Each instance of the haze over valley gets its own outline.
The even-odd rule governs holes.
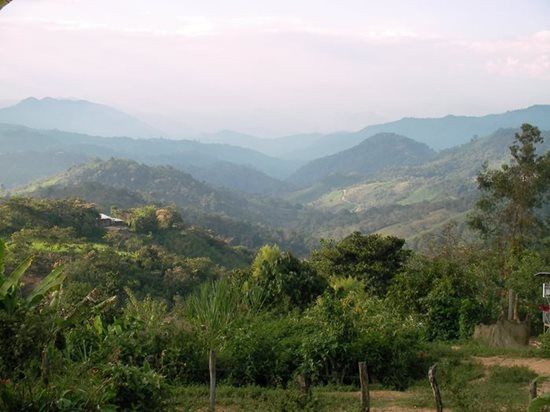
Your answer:
[[[524,123],[538,124],[542,130],[550,129],[550,105],[537,105],[504,113],[481,116],[449,116],[425,119],[409,118],[352,131],[326,134],[321,133],[266,139],[228,130],[195,136],[191,139],[170,137],[136,117],[107,106],[81,100],[38,99],[30,97],[14,105],[0,109],[0,137],[2,141],[0,171],[5,193],[57,197],[77,196],[94,203],[101,203],[107,212],[112,206],[130,207],[150,201],[176,205],[195,220],[233,240],[242,238],[228,228],[207,225],[211,214],[252,225],[258,231],[274,231],[299,232],[301,241],[295,252],[302,253],[323,237],[342,237],[356,230],[398,235],[407,239],[412,247],[417,247],[435,230],[455,220],[463,227],[465,217],[476,198],[475,177],[485,162],[495,167],[509,161],[508,148],[518,127]],[[93,183],[101,185],[102,191],[125,190],[129,192],[120,203],[112,196],[100,201],[96,186],[89,194],[82,187]],[[268,236],[246,245],[254,247],[273,239]],[[538,149],[544,152],[548,147],[548,140]],[[129,196],[137,200],[135,205],[126,202]]]

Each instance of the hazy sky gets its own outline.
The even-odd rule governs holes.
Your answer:
[[[550,102],[550,1],[504,0],[451,1],[289,0],[154,0],[15,0],[0,12],[0,102],[20,99],[30,96],[74,97],[109,104],[172,128],[168,118],[195,131],[228,128],[269,136],[300,132],[357,129],[367,124],[409,116],[439,116],[447,114],[483,114]]]

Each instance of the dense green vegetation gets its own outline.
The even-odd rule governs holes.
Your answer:
[[[388,133],[381,133],[368,138],[352,148],[326,157],[311,161],[290,176],[288,180],[300,187],[308,186],[333,174],[339,174],[343,175],[356,174],[363,176],[372,176],[385,170],[397,167],[404,167],[423,163],[435,156],[435,152],[427,146],[406,137]]]
[[[170,167],[153,168],[128,161],[112,160],[70,170],[34,193],[66,194],[69,187],[89,189],[85,200],[6,197],[0,203],[0,341],[4,349],[0,358],[0,410],[54,411],[93,410],[198,410],[219,402],[250,410],[268,404],[265,410],[353,410],[358,401],[332,394],[327,388],[357,389],[357,362],[366,361],[372,383],[386,389],[410,390],[419,395],[415,405],[429,406],[429,391],[424,382],[429,365],[439,361],[444,395],[455,411],[488,410],[494,392],[504,399],[493,410],[525,408],[528,399],[524,387],[535,375],[524,369],[493,368],[487,371],[488,393],[474,385],[484,374],[483,367],[468,359],[469,353],[441,349],[450,342],[469,342],[476,324],[494,322],[506,307],[505,291],[511,288],[518,293],[517,314],[520,320],[532,319],[532,333],[541,333],[537,306],[540,284],[532,275],[549,267],[547,211],[550,182],[550,156],[536,152],[541,136],[537,129],[525,124],[511,148],[512,162],[498,170],[484,169],[477,179],[483,195],[471,217],[472,233],[466,238],[460,226],[447,224],[422,255],[407,248],[403,238],[356,231],[336,239],[327,239],[300,256],[274,243],[248,249],[197,225],[200,219],[228,219],[223,214],[205,213],[234,209],[233,219],[250,217],[235,230],[245,232],[265,213],[274,225],[287,218],[272,205],[253,198],[243,205],[238,197],[217,191]],[[107,212],[125,223],[114,226],[101,222],[94,196]],[[340,214],[327,213],[333,225],[359,217],[345,211]],[[307,211],[286,203],[289,218],[296,223]],[[550,341],[545,336],[536,355],[547,356]],[[384,219],[400,219],[398,210]],[[323,389],[308,393],[309,384]],[[489,232],[480,222],[500,230]],[[210,402],[206,391],[210,383]]]

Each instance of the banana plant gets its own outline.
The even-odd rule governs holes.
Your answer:
[[[0,308],[12,314],[19,303],[25,305],[29,308],[33,308],[43,301],[51,292],[60,287],[66,276],[61,265],[53,270],[43,279],[36,285],[29,295],[24,298],[20,297],[21,280],[25,273],[32,263],[32,257],[26,259],[9,275],[5,276],[5,255],[6,247],[4,242],[0,239]]]

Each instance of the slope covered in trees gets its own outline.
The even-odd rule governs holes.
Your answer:
[[[356,146],[333,155],[315,160],[302,167],[287,179],[292,183],[301,186],[308,186],[333,174],[348,175],[357,175],[368,177],[389,169],[421,164],[431,159],[436,154],[429,147],[405,137],[393,134],[379,134],[366,139]]]
[[[197,228],[189,227],[174,207],[149,206],[111,210],[128,226],[104,228],[98,221],[98,211],[93,205],[76,200],[39,200],[27,198],[11,198],[0,201],[0,340],[4,349],[0,358],[0,407],[5,410],[32,410],[35,404],[46,410],[132,409],[151,410],[216,407],[216,381],[233,386],[253,385],[259,393],[278,386],[282,394],[269,406],[280,410],[323,409],[309,391],[312,385],[358,385],[357,362],[367,362],[370,378],[387,388],[406,389],[409,385],[421,383],[429,366],[438,361],[452,389],[444,393],[451,406],[468,410],[485,409],[486,403],[471,394],[480,376],[470,362],[465,367],[457,350],[442,351],[442,345],[471,338],[475,324],[495,321],[505,307],[504,292],[511,287],[519,293],[514,312],[519,320],[532,319],[534,331],[542,331],[537,305],[540,285],[532,273],[549,268],[548,227],[518,247],[512,236],[504,251],[491,238],[464,239],[451,225],[439,234],[428,253],[422,255],[406,249],[404,238],[355,232],[338,240],[327,239],[306,259],[301,259],[275,245],[265,245],[253,255]],[[511,147],[512,165],[498,169],[486,170],[478,175],[480,186],[490,197],[505,201],[502,209],[480,209],[503,225],[513,224],[499,212],[516,208],[518,202],[527,209],[518,218],[549,205],[550,164],[547,154],[539,155],[532,145],[540,139],[536,130],[526,126]],[[128,179],[129,170],[163,184],[160,172],[132,162],[107,164],[112,181]],[[522,204],[523,197],[508,196],[527,183],[516,172],[537,170],[528,182],[538,201]],[[210,400],[176,394],[210,384]],[[550,349],[550,341],[545,334],[537,354],[545,355]],[[524,407],[527,401],[517,396],[503,406]],[[106,176],[92,167],[78,176]],[[302,393],[292,390],[297,375],[302,383]],[[520,386],[533,379],[531,373]]]
[[[61,172],[68,164],[73,165],[84,160],[96,158],[107,159],[113,157],[130,159],[152,165],[171,165],[185,171],[208,169],[221,162],[235,164],[242,168],[254,169],[249,173],[253,178],[255,170],[271,176],[273,180],[286,177],[299,166],[300,162],[277,159],[249,149],[223,144],[205,144],[189,140],[145,139],[135,139],[127,137],[107,138],[54,130],[40,130],[16,125],[0,124],[0,154],[5,161],[14,163],[12,159],[19,159],[28,172],[24,175],[0,163],[0,170],[2,174],[2,182],[5,186],[26,183],[50,173],[56,166],[47,163],[48,156],[55,156],[60,162],[55,172]],[[259,178],[265,181],[265,177],[260,174]],[[209,178],[207,173],[202,176]],[[33,163],[37,158],[39,162]]]

